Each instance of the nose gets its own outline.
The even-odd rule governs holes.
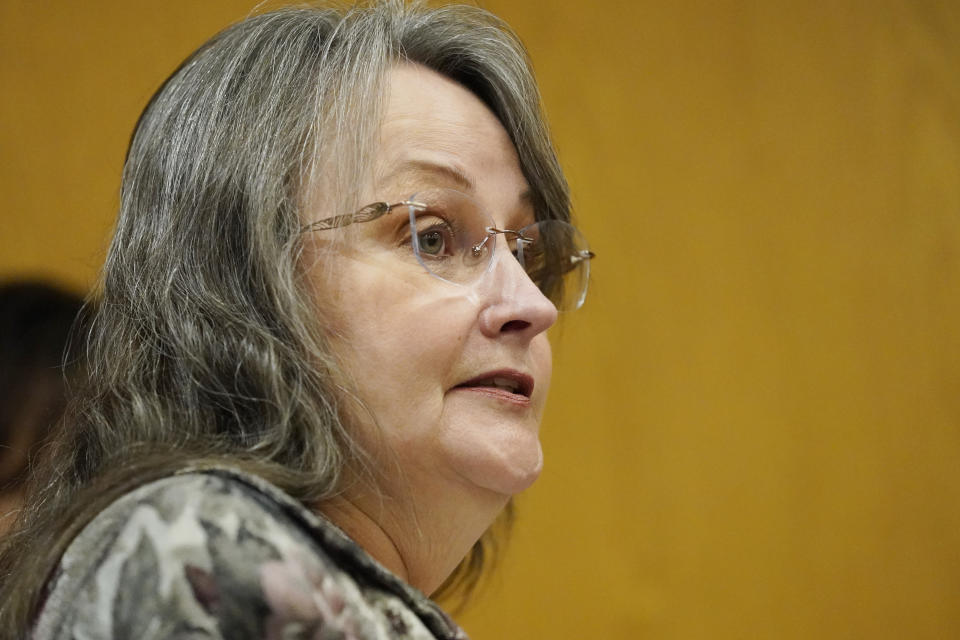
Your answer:
[[[558,315],[557,308],[539,289],[507,247],[505,240],[500,237],[490,272],[482,279],[479,292],[483,303],[479,317],[481,333],[491,338],[509,336],[528,341],[554,324]]]

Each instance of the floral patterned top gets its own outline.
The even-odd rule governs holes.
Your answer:
[[[466,640],[466,635],[435,603],[382,567],[333,524],[317,516],[278,488],[257,477],[227,468],[182,473],[149,483],[121,497],[93,519],[70,544],[50,581],[48,594],[34,627],[34,640],[183,638],[357,640]]]

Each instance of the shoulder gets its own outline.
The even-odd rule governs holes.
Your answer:
[[[133,638],[186,636],[240,638],[280,637],[292,631],[310,636],[312,630],[337,631],[358,637],[376,637],[373,618],[356,582],[333,561],[298,518],[296,503],[273,487],[272,491],[236,474],[190,473],[161,479],[130,492],[99,514],[75,539],[64,554],[36,628],[38,638]]]

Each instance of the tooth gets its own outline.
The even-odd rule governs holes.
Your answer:
[[[513,392],[516,388],[516,384],[512,380],[504,378],[494,378],[493,382],[494,386],[505,389]]]

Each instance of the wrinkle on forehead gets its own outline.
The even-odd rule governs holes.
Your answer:
[[[411,64],[402,64],[393,68],[388,76],[388,99],[381,128],[379,153],[376,158],[373,189],[383,198],[383,191],[392,191],[391,197],[410,195],[406,190],[434,186],[453,188],[484,199],[491,198],[490,206],[513,208],[528,206],[531,200],[530,189],[521,168],[518,153],[502,124],[490,109],[470,91],[458,83],[422,66]]]

